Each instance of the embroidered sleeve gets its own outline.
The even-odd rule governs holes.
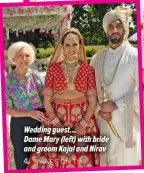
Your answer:
[[[95,78],[94,72],[91,66],[89,66],[88,71],[87,84],[87,90],[89,90],[96,89]]]
[[[46,74],[44,86],[44,89],[49,89],[53,90],[53,78],[54,80],[53,76],[54,78],[52,68],[48,68]]]
[[[13,104],[10,91],[9,86],[10,86],[10,82],[8,78],[6,76],[6,105],[7,109],[13,108]],[[13,90],[14,90],[14,89],[13,88]]]

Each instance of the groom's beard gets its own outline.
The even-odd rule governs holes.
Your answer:
[[[112,44],[117,44],[121,43],[124,39],[124,33],[121,35],[118,33],[114,33],[111,35],[107,35],[109,40]],[[113,34],[119,34],[120,36],[118,37],[114,37]]]

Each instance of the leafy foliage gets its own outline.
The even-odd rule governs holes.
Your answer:
[[[90,5],[73,5],[73,9],[71,26],[79,29],[81,33],[85,39],[85,43],[86,45],[97,44],[108,44],[108,40],[106,39],[106,35],[103,29],[102,25],[102,21],[105,14],[107,12],[119,5],[124,5],[122,4],[94,4]],[[133,3],[128,3],[130,4],[125,4],[125,6],[129,6],[133,9],[135,9],[135,4]],[[134,11],[133,15],[132,15],[134,23],[134,26],[136,23],[136,12]],[[132,35],[136,31],[135,27],[134,28],[130,28],[130,35]]]
[[[71,26],[79,29],[84,38],[85,44],[86,45],[106,45],[108,44],[108,40],[102,26],[102,21],[105,14],[107,12],[119,5],[124,5],[116,3],[114,4],[103,4],[77,5],[73,5],[73,9],[72,16]],[[40,29],[35,29],[35,30],[34,34],[32,31],[27,31],[25,35],[20,31],[19,32],[20,37],[16,37],[16,33],[14,33],[10,32],[10,40],[6,46],[6,50],[11,44],[12,43],[18,41],[25,41],[34,45],[35,48],[42,48],[46,49],[55,46],[55,41],[56,41],[54,37],[51,33],[51,29],[48,34],[44,33],[40,33]],[[133,21],[133,25],[134,26],[130,27],[130,32],[129,36],[133,35],[136,31],[136,26],[135,28],[136,22],[136,10],[132,15]],[[130,6],[133,10],[135,10],[135,4],[135,3],[127,3],[123,4],[126,6]],[[39,58],[47,56],[49,56],[49,54],[44,54],[46,55],[39,55],[38,54]],[[94,50],[88,50],[88,52],[94,52]],[[90,54],[92,53],[87,53]]]

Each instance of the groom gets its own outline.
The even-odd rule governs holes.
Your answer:
[[[110,137],[110,141],[107,147],[107,152],[101,154],[101,166],[109,166],[140,165],[140,136],[139,109],[138,86],[138,60],[137,49],[132,46],[128,41],[127,38],[129,34],[129,24],[131,20],[131,16],[132,10],[128,8],[118,7],[111,11],[106,13],[103,19],[103,28],[106,33],[109,40],[109,46],[100,51],[92,57],[91,65],[95,71],[97,90],[98,99],[99,103],[99,107],[96,112],[100,135],[106,135]]]

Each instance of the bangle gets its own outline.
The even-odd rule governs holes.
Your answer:
[[[81,126],[85,128],[83,129],[86,129],[88,125],[84,120],[81,120],[80,123]]]
[[[55,114],[50,114],[49,117],[50,121],[52,121],[56,118],[57,118]]]
[[[59,123],[59,119],[58,118],[54,118],[51,122],[51,124],[55,125],[54,126]]]
[[[77,131],[82,132],[80,131],[85,131],[85,127],[84,129],[83,126],[80,124],[78,124],[78,128]],[[76,125],[76,127],[77,127],[77,126]]]
[[[46,113],[48,114],[54,114],[54,111],[50,111],[48,112]]]
[[[54,126],[59,127],[63,127],[63,126],[60,121]]]
[[[83,119],[87,125],[89,125],[91,121],[92,120],[88,117],[86,115]]]

